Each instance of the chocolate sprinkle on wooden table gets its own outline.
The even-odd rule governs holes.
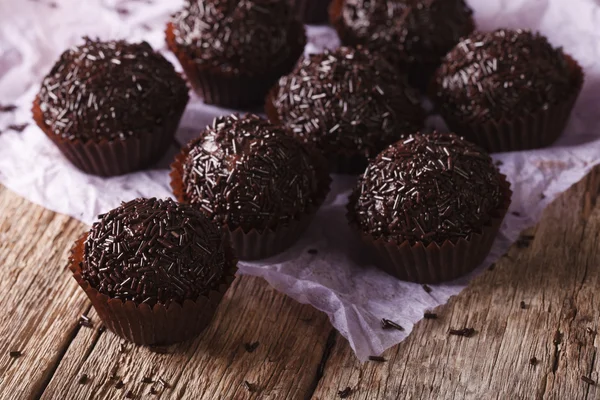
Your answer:
[[[17,358],[21,357],[22,353],[22,352],[17,350],[13,350],[12,352],[11,350],[9,354],[11,358]]]
[[[93,325],[91,319],[85,315],[81,315],[79,319],[79,325],[86,327],[90,327],[90,329]]]
[[[254,392],[255,390],[255,386],[246,380],[244,380],[244,386],[248,392]]]
[[[78,382],[80,384],[86,384],[88,381],[88,375],[86,374],[82,374],[79,379]]]
[[[256,342],[250,343],[246,343],[244,344],[245,350],[249,353],[253,353],[258,347],[260,343],[257,340]]]
[[[352,389],[349,387],[344,388],[346,389],[340,390],[338,392],[338,396],[342,399],[348,398],[352,393]]]
[[[115,384],[115,388],[118,389],[120,389],[124,387],[124,382],[121,380],[120,380]]]
[[[587,333],[594,336],[597,334],[597,331],[591,328],[592,327],[587,327],[586,329],[586,333]]]
[[[369,356],[368,360],[378,362],[383,362],[387,361],[384,357],[380,356]]]
[[[126,398],[130,399],[134,398],[134,394],[132,390],[129,390],[125,395]]]
[[[152,378],[148,376],[144,376],[142,379],[142,383],[149,384],[154,383],[153,379]]]
[[[424,314],[424,318],[427,319],[437,319],[438,317],[439,316],[435,313],[429,312],[425,312]]]
[[[153,198],[132,200],[101,216],[99,221],[94,224],[85,242],[85,250],[81,276],[93,287],[112,298],[147,304],[151,307],[158,303],[168,306],[172,301],[182,304],[187,299],[194,301],[219,285],[224,271],[230,269],[234,260],[229,244],[218,227],[206,219],[204,214],[190,206],[177,203],[170,199],[158,200]]]
[[[449,332],[450,335],[461,336],[466,337],[470,337],[474,335],[475,331],[473,328],[464,328],[460,329],[451,329]]]
[[[532,357],[529,361],[530,365],[535,366],[537,365],[538,361],[538,360],[536,357]]]
[[[586,376],[582,375],[581,378],[582,381],[590,385],[596,385],[596,382],[592,379]]]
[[[404,331],[404,328],[400,325],[390,320],[383,318],[381,321],[381,328],[384,329],[395,329],[400,331]]]
[[[523,301],[521,301],[520,304],[520,308],[522,309],[526,309],[527,307],[526,303]]]

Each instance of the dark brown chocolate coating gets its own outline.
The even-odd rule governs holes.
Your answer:
[[[323,166],[319,165],[318,156],[293,138],[287,135],[285,130],[255,115],[239,116],[235,115],[220,117],[188,146],[189,152],[183,166],[183,182],[185,199],[207,214],[212,219],[233,230],[240,227],[246,232],[255,229],[261,232],[266,229],[288,224],[290,220],[301,216],[314,204],[322,187],[320,180],[323,175]]]
[[[333,22],[344,45],[364,45],[374,53],[380,53],[395,65],[404,69],[410,69],[411,66],[428,68],[432,65],[438,65],[443,57],[460,39],[473,31],[472,11],[463,0],[339,0],[341,12]]]
[[[283,63],[290,57],[288,34],[293,17],[291,6],[288,1],[274,0],[196,0],[190,2],[172,18],[173,30],[178,46],[186,51],[199,67],[208,67],[235,74],[258,75]],[[306,41],[304,37],[297,39]]]
[[[553,48],[545,37],[528,31],[501,29],[490,33],[475,33],[461,41],[447,56],[435,75],[432,87],[432,92],[435,102],[443,113],[467,121],[499,120],[505,117],[509,119],[549,108],[549,106],[562,102],[564,98],[579,89],[572,84],[572,78],[570,70],[562,50]]]
[[[497,169],[488,154],[478,147],[452,134],[433,133],[428,135],[418,134],[409,137],[389,147],[374,159],[359,180],[353,196],[357,201],[352,211],[361,230],[373,236],[400,243],[407,240],[412,244],[419,242],[426,244],[436,242],[441,245],[444,241],[465,238],[475,232],[480,232],[503,203],[506,192]]]
[[[82,276],[94,288],[112,298],[133,301],[138,304],[145,303],[151,306],[160,303],[167,306],[172,302],[182,303],[188,299],[194,301],[199,297],[218,287],[224,274],[234,263],[230,247],[220,228],[206,218],[204,214],[190,206],[176,203],[172,200],[136,199],[106,213],[93,226],[85,243],[84,258],[82,264]]]
[[[291,131],[294,136],[303,142],[316,145],[325,155],[358,156],[370,158],[375,156],[388,145],[398,140],[404,135],[413,133],[423,128],[424,116],[417,93],[407,85],[404,79],[384,59],[361,48],[357,49],[342,47],[332,52],[326,51],[322,54],[310,55],[302,59],[291,74],[281,78],[278,85],[272,93],[272,103],[277,114],[276,119]]]
[[[149,133],[170,117],[181,112],[189,98],[187,86],[171,64],[161,55],[153,50],[149,44],[145,42],[130,44],[123,41],[111,41],[105,42],[86,38],[83,45],[65,51],[44,79],[38,96],[39,104],[45,123],[53,133],[66,139],[93,140],[111,140]]]

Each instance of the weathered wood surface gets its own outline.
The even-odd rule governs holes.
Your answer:
[[[254,277],[239,277],[226,296],[211,327],[195,341],[161,349],[146,349],[123,343],[111,333],[104,331],[98,318],[64,267],[69,245],[86,227],[72,219],[41,209],[0,186],[0,398],[31,398],[61,399],[114,398],[237,399],[335,399],[347,386],[352,390],[347,399],[421,398],[425,399],[540,398],[573,399],[600,398],[600,389],[581,380],[582,376],[600,380],[596,349],[600,307],[600,250],[597,244],[600,230],[600,210],[595,206],[600,184],[600,168],[551,204],[539,225],[527,233],[536,236],[528,248],[515,247],[491,269],[475,280],[463,293],[435,311],[439,319],[421,321],[406,341],[385,353],[386,363],[358,363],[345,340],[333,330],[325,316],[308,306],[294,302]],[[472,337],[449,336],[449,329],[472,327],[477,331]],[[77,319],[84,312],[93,320],[93,327],[80,327]],[[8,353],[16,349],[24,353],[20,358],[11,358]],[[249,353],[244,345],[259,341],[255,350]],[[537,365],[530,365],[531,357],[538,359]]]

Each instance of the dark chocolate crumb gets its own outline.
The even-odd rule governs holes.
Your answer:
[[[248,353],[252,353],[256,350],[260,343],[257,340],[256,342],[250,343],[245,343],[244,345],[245,349]]]
[[[151,387],[150,390],[150,394],[158,394],[158,392],[156,388],[155,387]]]
[[[125,16],[130,14],[130,10],[126,8],[122,7],[116,7],[115,10],[119,15],[124,16]]]
[[[151,377],[147,376],[144,376],[142,379],[142,383],[149,384],[154,383],[154,382]]]
[[[594,385],[597,383],[594,380],[586,376],[582,375],[581,378],[581,380],[590,385]]]
[[[119,352],[121,353],[125,353],[127,349],[127,345],[126,344],[122,342],[121,344],[120,342],[119,348]]]
[[[435,313],[429,312],[425,312],[424,314],[424,318],[427,319],[437,319],[438,317],[439,316]]]
[[[244,380],[244,386],[248,392],[254,392],[255,390],[255,386],[246,380]]]
[[[558,345],[561,344],[562,340],[562,335],[560,331],[558,330],[557,330],[554,335],[553,339],[553,343],[554,345]]]
[[[369,358],[367,358],[371,361],[380,362],[385,362],[387,361],[384,357],[380,356],[369,356]]]
[[[460,329],[451,329],[449,332],[450,335],[461,336],[466,337],[470,337],[474,335],[475,331],[473,328],[464,328]]]
[[[130,399],[134,398],[134,394],[132,390],[130,390],[126,393],[125,397],[129,399]]]
[[[400,325],[390,320],[383,318],[381,321],[381,328],[384,329],[395,329],[400,331],[404,331],[404,328]]]
[[[342,399],[344,399],[348,397],[352,394],[352,390],[350,387],[346,387],[345,389],[338,391],[338,396]]]
[[[162,378],[159,378],[157,382],[164,388],[169,388],[169,384]]]
[[[542,200],[546,198],[546,195],[543,193],[540,194],[540,199],[542,199]]]
[[[120,380],[115,384],[115,388],[118,389],[120,389],[124,387],[124,382],[121,380]]]
[[[12,124],[7,127],[8,130],[12,130],[19,133],[23,131],[29,124],[28,123],[24,123],[22,124]]]
[[[592,327],[587,327],[586,330],[587,333],[594,336],[597,334],[597,331],[591,328]]]
[[[422,287],[426,293],[431,293],[432,291],[432,290],[427,284],[423,284]]]
[[[530,365],[535,366],[537,365],[538,361],[538,360],[535,356],[533,357],[529,360]]]
[[[18,358],[22,356],[22,352],[18,350],[13,350],[15,351],[10,351],[9,355],[10,355],[11,358]]]
[[[523,301],[521,301],[520,304],[520,308],[522,309],[526,309],[527,307],[526,303]]]
[[[312,255],[314,255],[318,254],[318,250],[316,249],[312,249],[312,248],[308,250],[308,253]]]
[[[86,327],[93,327],[93,325],[91,319],[85,315],[81,315],[79,319],[79,325]]]
[[[83,385],[87,383],[88,381],[88,375],[86,374],[82,374],[79,379],[78,382],[79,384]]]
[[[514,210],[511,214],[517,217],[520,217],[521,215],[519,212],[515,211]]]
[[[17,108],[17,106],[10,104],[4,105],[0,104],[0,112],[12,112],[16,110]]]
[[[494,263],[492,263],[488,268],[489,271],[493,271],[495,268],[496,264]]]

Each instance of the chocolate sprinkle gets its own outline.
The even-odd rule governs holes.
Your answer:
[[[544,36],[521,30],[500,29],[490,33],[475,33],[461,41],[445,58],[434,79],[434,99],[440,108],[442,115],[447,114],[466,121],[500,120],[506,117],[513,117],[514,113],[521,115],[547,109],[552,105],[562,102],[566,96],[579,89],[572,84],[570,71],[562,50],[553,48]]]
[[[253,229],[262,230],[288,224],[290,220],[302,215],[316,202],[321,190],[321,176],[325,176],[325,162],[288,135],[284,130],[255,115],[249,114],[242,117],[235,115],[216,118],[211,126],[206,128],[199,138],[190,143],[188,156],[183,165],[183,178],[185,199],[212,219],[232,230],[241,227],[247,232]]]
[[[478,147],[452,134],[431,133],[426,135],[418,134],[390,146],[375,159],[360,178],[352,198],[358,199],[351,206],[361,230],[369,233],[375,238],[381,237],[401,243],[407,240],[411,243],[421,242],[427,244],[435,242],[441,245],[447,240],[454,241],[480,231],[490,221],[505,200],[506,190],[501,184],[500,176],[490,157]]]
[[[472,32],[474,28],[471,10],[463,0],[344,0],[341,11],[333,23],[340,36],[342,43],[348,45],[364,45],[374,52],[382,54],[398,67],[405,69],[410,66],[431,68],[439,64],[444,55],[463,37]]]
[[[53,133],[66,139],[95,140],[105,139],[112,140],[151,133],[167,119],[180,111],[188,101],[188,90],[185,82],[165,58],[153,50],[148,43],[129,44],[124,41],[110,41],[106,42],[84,38],[85,44],[65,51],[43,81],[38,97],[45,124],[50,128]]]
[[[12,112],[16,110],[17,109],[17,105],[7,104],[6,105],[0,104],[0,113],[5,112]]]
[[[468,337],[470,337],[474,335],[475,331],[473,328],[463,328],[461,329],[451,329],[449,332],[450,335]]]
[[[244,380],[244,385],[247,391],[252,392],[256,391],[254,385],[246,380]]]
[[[12,358],[18,358],[22,356],[22,352],[18,350],[12,350],[14,351],[10,351],[9,356]]]
[[[597,383],[594,380],[586,376],[582,375],[581,378],[582,381],[590,385],[594,385]]]
[[[369,356],[368,360],[378,362],[383,362],[387,361],[384,357],[380,356]]]
[[[404,331],[404,328],[400,325],[390,320],[383,318],[381,321],[381,325],[382,329],[395,329],[400,331]]]
[[[437,319],[438,317],[439,316],[435,313],[429,312],[425,312],[424,314],[424,318],[427,319]]]
[[[21,124],[12,124],[8,126],[7,127],[8,130],[12,130],[19,133],[23,132],[25,129],[29,124],[27,123],[23,123]]]
[[[151,307],[158,303],[168,306],[172,301],[182,304],[187,299],[194,301],[219,285],[225,270],[231,268],[232,258],[228,242],[224,240],[220,229],[208,221],[202,213],[187,205],[178,204],[171,200],[152,199],[135,199],[101,216],[99,221],[94,224],[85,243],[85,252],[82,268],[82,277],[100,292],[112,298],[133,301],[138,304],[144,303]]]
[[[90,327],[90,329],[93,325],[91,319],[85,315],[81,315],[79,319],[79,325],[86,327]]]
[[[215,68],[227,73],[256,75],[264,73],[265,69],[281,64],[290,57],[290,51],[288,35],[292,18],[292,11],[288,1],[257,0],[204,0],[188,2],[185,8],[176,14],[171,20],[177,44],[188,53],[198,66]],[[305,37],[299,37],[300,47],[304,47]]]
[[[308,254],[314,255],[318,254],[318,250],[316,249],[310,249],[306,252],[308,252]]]
[[[417,94],[393,68],[379,56],[365,50],[343,47],[333,51],[326,50],[323,54],[312,54],[303,58],[290,75],[282,77],[272,93],[272,102],[277,116],[270,115],[271,120],[276,120],[288,128],[295,137],[306,143],[313,143],[327,155],[373,157],[387,146],[401,138],[403,134],[410,134],[421,129],[424,123],[424,114]]]
[[[260,343],[257,340],[256,342],[250,343],[246,343],[244,344],[245,350],[249,353],[253,353],[258,347]]]
[[[125,395],[126,398],[130,399],[134,398],[134,394],[132,390],[129,390]]]
[[[422,287],[425,292],[429,294],[430,292],[431,294],[432,290],[427,284],[422,284]]]
[[[79,379],[78,382],[78,383],[83,385],[87,383],[88,381],[88,375],[86,374],[82,374]]]
[[[520,308],[523,309],[527,309],[527,306],[525,302],[523,301],[521,301],[520,304]]]
[[[538,360],[535,356],[533,357],[529,360],[530,365],[535,366],[538,364]]]
[[[349,387],[344,388],[346,389],[340,390],[338,392],[338,396],[342,399],[348,398],[352,393],[352,389]]]
[[[121,380],[120,380],[115,384],[115,388],[118,389],[120,389],[124,387],[124,382]]]
[[[149,384],[154,383],[153,379],[152,378],[148,376],[144,376],[142,379],[142,383]]]

